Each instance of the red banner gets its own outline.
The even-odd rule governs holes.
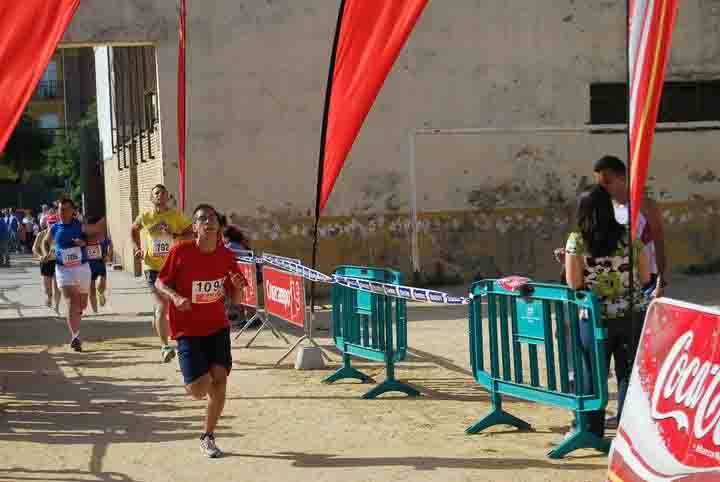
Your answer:
[[[299,327],[304,327],[305,321],[305,299],[303,283],[303,277],[267,266],[263,266],[264,299],[266,312]]]
[[[630,106],[630,167],[632,232],[636,231],[639,208],[643,196],[649,167],[651,150],[662,92],[672,33],[677,15],[678,0],[630,0],[629,38]]]
[[[254,308],[258,307],[257,275],[257,269],[255,263],[236,262],[246,280],[248,285],[243,291],[243,298],[241,304],[248,307]]]
[[[45,70],[48,63],[80,3],[80,0],[13,0],[0,2],[0,154],[4,151],[8,139],[12,133]]]
[[[426,0],[345,0],[341,7],[338,36],[334,54],[334,69],[328,85],[329,104],[326,108],[326,121],[324,155],[321,161],[321,177],[319,185],[319,211],[324,208],[353,143],[389,72],[428,1]]]
[[[720,481],[720,312],[703,307],[660,298],[652,304],[647,315],[619,428],[610,453],[608,480],[612,482],[671,481]]]
[[[179,39],[178,62],[178,96],[177,100],[178,118],[178,149],[179,185],[180,209],[184,211],[185,205],[185,191],[186,183],[185,179],[186,171],[186,27],[187,15],[186,0],[180,0],[179,19]]]

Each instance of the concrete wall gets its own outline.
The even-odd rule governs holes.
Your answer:
[[[594,82],[625,80],[624,38],[625,2],[616,0],[455,1],[430,2],[382,90],[356,142],[327,208],[320,247],[322,269],[344,262],[387,264],[410,270],[411,193],[408,133],[419,129],[495,128],[585,125],[589,120],[589,85]],[[310,234],[324,89],[338,3],[325,0],[244,1],[216,0],[191,8],[189,26],[189,147],[188,206],[207,201],[236,214],[249,227],[258,247],[309,258]],[[543,139],[493,135],[460,142],[456,136],[419,137],[416,144],[418,210],[430,228],[419,236],[421,263],[428,276],[450,280],[458,275],[467,278],[478,272],[527,272],[540,277],[555,276],[549,250],[561,243],[568,228],[566,212],[584,175],[589,177],[591,162],[604,152],[624,153],[622,135],[576,134]],[[84,0],[64,42],[151,42],[157,49],[161,117],[162,179],[177,194],[176,82],[177,62],[177,20],[174,3],[149,0],[114,2]],[[669,232],[674,263],[699,262],[715,253],[691,249],[692,243],[706,245],[718,239],[714,228],[701,229],[694,212],[698,196],[717,200],[720,136],[714,131],[660,134],[651,173],[653,189],[665,203],[666,215],[678,221]],[[707,79],[720,78],[720,0],[684,0],[681,5],[669,69],[669,79]],[[717,211],[701,210],[704,221],[717,221]],[[524,192],[499,196],[509,183]]]

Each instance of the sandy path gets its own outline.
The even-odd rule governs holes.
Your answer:
[[[204,404],[185,397],[176,363],[161,366],[147,318],[107,317],[85,323],[86,353],[76,354],[57,344],[65,339],[64,325],[58,320],[3,321],[0,359],[0,481],[141,481],[145,482],[221,480],[226,481],[377,481],[381,480],[446,481],[604,481],[606,458],[592,451],[580,451],[562,461],[549,461],[544,454],[562,437],[571,415],[567,412],[522,402],[506,401],[505,409],[528,420],[537,431],[521,433],[501,427],[485,435],[466,436],[463,430],[489,410],[487,393],[476,386],[469,374],[464,311],[452,308],[414,310],[410,327],[411,357],[398,368],[398,377],[417,386],[424,394],[415,400],[401,397],[369,401],[358,398],[372,387],[351,382],[327,386],[318,382],[331,371],[297,372],[288,364],[276,369],[272,365],[284,350],[269,334],[262,334],[255,349],[234,348],[235,366],[230,380],[228,405],[218,433],[218,443],[228,456],[219,460],[205,460],[197,449]],[[383,368],[375,364],[359,362],[357,366],[381,380]]]

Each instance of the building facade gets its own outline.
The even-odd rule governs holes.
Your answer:
[[[428,281],[451,282],[518,272],[546,280],[558,277],[551,250],[564,244],[577,192],[592,181],[591,163],[607,152],[627,159],[623,112],[625,75],[625,2],[615,0],[561,1],[458,1],[430,2],[389,76],[354,145],[320,224],[319,267],[326,272],[341,263],[393,266]],[[187,207],[208,201],[246,225],[257,249],[310,259],[320,129],[329,57],[339,1],[249,1],[215,0],[189,3]],[[175,3],[145,0],[110,5],[100,0],[84,0],[64,38],[65,46],[96,45],[98,103],[105,160],[105,184],[111,230],[121,264],[137,272],[128,233],[134,216],[147,207],[150,186],[163,181],[177,198],[177,15]],[[649,188],[662,205],[673,268],[717,258],[720,220],[720,0],[686,0],[681,4],[670,60],[660,126],[653,151]]]

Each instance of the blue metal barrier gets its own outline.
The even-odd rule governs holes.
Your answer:
[[[491,393],[492,411],[474,425],[466,429],[467,433],[474,434],[492,426],[502,424],[524,429],[531,428],[528,423],[506,412],[502,407],[502,396],[504,395],[573,410],[576,418],[576,431],[547,455],[551,458],[561,458],[570,452],[580,448],[593,448],[607,452],[610,443],[589,432],[587,412],[605,408],[608,400],[605,346],[606,330],[600,326],[601,313],[597,299],[589,292],[570,290],[568,286],[530,283],[518,291],[505,290],[496,280],[484,280],[473,284],[469,315],[470,358],[475,379]],[[580,329],[591,330],[591,347],[583,347],[580,340]],[[581,365],[588,362],[592,380],[584,380]],[[570,367],[575,367],[574,383],[569,379]],[[528,363],[523,363],[524,353],[527,353]],[[486,305],[486,319],[482,311]]]
[[[395,379],[395,363],[404,360],[407,350],[407,327],[406,300],[380,294],[367,292],[335,284],[332,288],[332,318],[334,342],[343,355],[343,366],[333,374],[324,379],[322,383],[331,383],[340,379],[353,378],[365,382],[372,381],[369,377],[351,366],[351,356],[385,363],[387,379],[362,397],[370,400],[386,392],[398,391],[414,397],[420,394],[417,390]],[[386,283],[398,284],[402,283],[402,275],[398,272],[387,269],[351,266],[342,266],[335,269],[335,274],[350,277]]]

